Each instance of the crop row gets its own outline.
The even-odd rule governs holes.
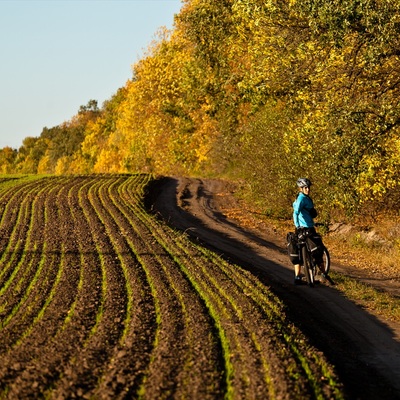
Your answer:
[[[44,397],[49,398],[199,398],[203,399],[238,398],[341,398],[341,392],[334,373],[321,354],[311,347],[298,329],[286,319],[283,305],[257,278],[239,267],[223,260],[212,252],[190,241],[185,234],[172,229],[145,209],[144,198],[151,175],[93,175],[89,176],[53,177],[0,182],[0,372],[0,398]]]

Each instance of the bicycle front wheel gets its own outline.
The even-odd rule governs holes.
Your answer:
[[[324,248],[323,253],[323,263],[325,270],[325,274],[328,274],[330,270],[330,255],[328,250],[325,246]]]
[[[302,256],[304,272],[307,282],[308,283],[310,287],[314,286],[314,276],[312,268],[312,266],[309,254],[306,247],[305,244],[302,248]]]

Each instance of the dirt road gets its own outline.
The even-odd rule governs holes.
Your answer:
[[[235,201],[224,182],[216,180],[202,180],[182,178],[163,178],[156,183],[151,191],[150,201],[156,212],[160,213],[170,224],[209,246],[214,250],[244,268],[248,269],[273,290],[287,304],[287,313],[310,339],[312,344],[325,353],[330,362],[335,365],[351,399],[400,399],[400,326],[383,321],[372,315],[345,298],[333,287],[321,285],[315,288],[293,285],[293,272],[284,248],[284,239],[268,230],[249,230],[225,216],[222,210]]]

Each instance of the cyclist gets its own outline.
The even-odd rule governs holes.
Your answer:
[[[316,234],[314,220],[317,213],[310,195],[310,188],[312,184],[310,180],[306,178],[299,178],[297,181],[297,185],[299,189],[299,193],[293,205],[293,219],[297,234],[302,228],[306,228],[311,234]],[[300,264],[295,264],[294,268],[295,275],[294,284],[301,284],[300,269]],[[326,277],[324,273],[325,270],[323,261],[322,257],[315,260],[321,271],[324,279]]]

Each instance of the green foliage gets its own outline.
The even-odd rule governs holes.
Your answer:
[[[283,146],[283,134],[290,119],[290,110],[286,109],[282,103],[272,101],[260,110],[242,130],[237,137],[237,143],[232,143],[237,149],[237,155],[233,160],[230,174],[235,177],[239,177],[244,181],[241,191],[246,200],[257,204],[258,208],[268,214],[278,216],[287,216],[291,214],[290,207],[293,199],[293,180],[297,180],[296,152]]]

